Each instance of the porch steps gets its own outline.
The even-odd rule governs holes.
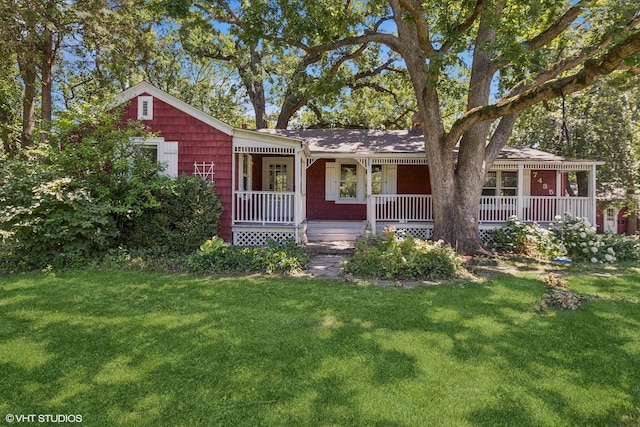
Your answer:
[[[307,240],[310,242],[321,242],[344,241],[355,241],[358,236],[362,236],[365,232],[367,221],[313,221],[307,221],[307,230],[306,228]]]

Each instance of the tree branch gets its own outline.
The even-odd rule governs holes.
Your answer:
[[[583,10],[583,8],[585,1],[580,1],[566,11],[567,12],[545,30],[533,38],[525,42],[526,48],[531,51],[536,50],[548,44],[561,34],[577,19]]]
[[[470,110],[453,125],[447,136],[447,140],[457,142],[462,136],[466,132],[478,123],[488,120],[494,120],[498,118],[519,112],[528,107],[540,102],[582,90],[591,85],[601,77],[611,73],[620,67],[624,59],[635,53],[640,51],[640,32],[634,32],[624,40],[615,45],[599,60],[594,59],[586,61],[582,69],[569,76],[548,81],[525,91],[518,95],[504,99],[493,105],[476,107]]]
[[[450,49],[453,44],[453,39],[458,35],[469,29],[483,9],[484,7],[484,0],[477,0],[474,8],[470,15],[461,23],[454,28],[451,34],[448,39],[444,42],[439,50],[442,53],[446,53]]]

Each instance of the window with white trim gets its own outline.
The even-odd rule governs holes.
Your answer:
[[[339,197],[341,199],[357,199],[358,195],[358,164],[340,164],[340,179],[339,190],[340,188]]]
[[[340,203],[365,203],[366,199],[367,185],[366,169],[358,163],[348,160],[339,160],[336,162],[326,162],[325,167],[325,200]],[[371,174],[372,194],[396,194],[397,169],[397,165],[371,165]]]
[[[371,165],[371,176],[372,190],[372,194],[376,195],[383,194],[384,179],[383,178],[383,165]]]
[[[153,120],[153,96],[138,96],[138,120]]]
[[[516,171],[490,171],[487,173],[482,193],[483,196],[517,196],[517,184],[518,180]]]
[[[160,173],[161,175],[176,178],[178,175],[178,142],[172,141],[165,141],[163,137],[146,139],[138,138],[134,138],[133,142],[141,146],[145,154],[151,159],[163,165],[164,169]]]

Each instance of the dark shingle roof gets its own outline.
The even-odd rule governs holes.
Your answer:
[[[385,154],[394,153],[399,154],[424,153],[424,141],[422,133],[413,131],[403,130],[321,129],[292,130],[288,129],[262,129],[260,132],[302,140],[307,143],[310,152],[318,154],[338,153],[347,154]],[[504,147],[498,156],[498,160],[559,162],[568,161],[591,162],[588,160],[571,159],[531,148],[513,147]]]

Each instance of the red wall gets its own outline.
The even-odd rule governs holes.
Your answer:
[[[325,163],[335,161],[335,159],[320,159],[315,162],[307,170],[307,218],[311,220],[366,220],[366,203],[354,204],[337,203],[325,200]],[[399,165],[397,172],[397,194],[431,194],[428,166],[424,165]]]
[[[431,194],[431,186],[430,182],[429,169],[427,165],[398,165],[397,172],[397,194]]]
[[[531,196],[554,196],[557,194],[556,189],[556,170],[531,170],[531,187],[530,192]]]
[[[193,162],[215,162],[215,173],[214,177],[216,189],[225,207],[220,219],[219,236],[228,241],[231,241],[232,159],[232,137],[154,97],[153,108],[153,119],[142,121],[152,132],[159,132],[159,137],[164,137],[166,141],[178,141],[178,173],[190,175],[193,173]],[[137,120],[137,97],[129,102],[123,113],[123,120]]]
[[[307,204],[307,218],[311,220],[366,220],[366,203],[360,204],[338,204],[332,201],[325,201],[325,163],[336,161],[333,159],[319,159],[312,164],[307,170],[307,190],[306,194]]]

